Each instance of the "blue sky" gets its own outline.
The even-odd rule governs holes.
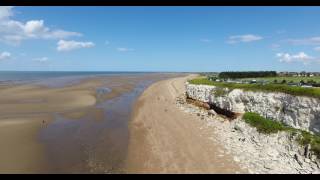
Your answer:
[[[312,71],[320,71],[320,7],[315,7],[0,7],[0,70],[81,71],[220,71],[241,70]]]

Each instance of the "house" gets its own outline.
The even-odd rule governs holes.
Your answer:
[[[254,79],[249,82],[252,84],[257,83],[257,80]]]
[[[301,85],[301,87],[309,88],[314,86],[311,85]]]
[[[297,83],[289,83],[286,85],[293,86],[299,86],[301,84]]]

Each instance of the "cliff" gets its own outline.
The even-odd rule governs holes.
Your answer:
[[[231,90],[227,88],[223,88],[214,86],[202,85],[197,85],[186,83],[186,93],[187,97],[196,100],[210,104],[229,111],[237,113],[254,112],[259,114],[264,117],[278,121],[280,121],[292,127],[312,132],[320,133],[320,99],[300,96],[295,96],[283,93],[266,92],[256,91],[246,91],[239,89],[235,89]]]

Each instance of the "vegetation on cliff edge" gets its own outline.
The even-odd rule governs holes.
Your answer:
[[[313,151],[320,159],[320,135],[316,134],[312,134],[309,132],[293,128],[286,125],[280,122],[273,120],[265,118],[256,113],[250,112],[246,112],[243,116],[244,121],[250,125],[251,126],[256,128],[258,132],[268,134],[272,133],[276,133],[280,131],[287,131],[293,133],[298,133],[299,137],[297,138],[297,142],[301,145],[305,146],[309,144],[311,145],[311,151]]]
[[[254,127],[256,127],[257,131],[261,133],[269,134],[272,133],[276,133],[279,131],[290,130],[291,128],[279,122],[268,119],[265,118],[256,113],[248,112],[247,112],[243,115],[243,120],[244,118],[245,122]]]
[[[206,85],[210,85],[219,87],[223,87],[231,89],[241,89],[247,91],[257,91],[276,92],[280,92],[292,95],[301,96],[306,96],[311,97],[320,98],[320,88],[309,88],[294,86],[290,86],[282,84],[242,84],[234,83],[222,82],[210,81],[209,79],[205,78],[198,78],[190,80],[189,79],[189,83],[192,84],[201,85],[199,84]]]

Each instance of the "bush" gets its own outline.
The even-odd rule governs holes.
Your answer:
[[[315,87],[320,87],[320,83],[316,83],[311,86]]]
[[[314,135],[306,131],[301,131],[301,135],[299,139],[298,140],[299,144],[304,145],[304,146],[309,144],[311,145],[311,149],[320,159],[320,136],[318,135]]]
[[[261,133],[269,134],[272,133],[276,133],[279,131],[287,130],[290,128],[279,122],[268,119],[265,118],[260,116],[259,114],[250,112],[246,112],[243,116],[243,118],[245,121],[245,122],[254,127],[256,127],[257,131]]]
[[[217,97],[226,96],[224,95],[228,94],[228,91],[224,88],[220,87],[216,87],[213,92],[214,96]]]
[[[301,135],[300,136],[297,140],[297,141],[300,145],[305,146],[309,144],[311,145],[311,149],[318,158],[320,158],[320,136],[316,134],[312,134],[306,131],[301,130],[292,128],[292,127],[287,126],[279,122],[264,118],[259,115],[260,114],[250,112],[246,112],[243,116],[243,118],[245,122],[252,126],[256,128],[258,132],[268,134],[272,133],[276,133],[280,131],[289,131],[293,133],[298,133]]]
[[[223,72],[219,73],[219,78],[229,78],[233,79],[238,78],[248,78],[265,77],[273,77],[277,76],[277,75],[276,71],[232,71],[228,72]]]
[[[317,83],[313,80],[309,80],[308,79],[307,84],[314,84]]]

